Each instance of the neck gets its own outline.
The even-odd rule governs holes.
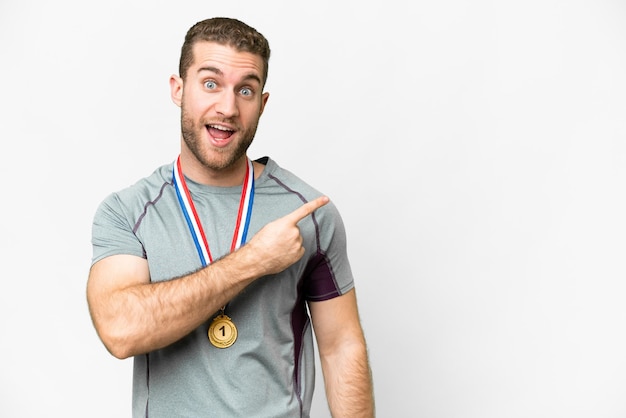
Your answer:
[[[243,156],[233,164],[225,168],[218,169],[210,168],[204,165],[199,161],[190,153],[181,152],[180,156],[181,160],[181,168],[185,176],[197,183],[213,186],[222,187],[228,187],[237,186],[243,184],[244,179],[247,167],[247,156]]]

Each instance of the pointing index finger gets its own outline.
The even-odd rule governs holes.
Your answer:
[[[284,217],[296,224],[301,220],[312,213],[317,209],[327,204],[331,200],[326,196],[321,196],[317,198],[304,204],[289,214]]]

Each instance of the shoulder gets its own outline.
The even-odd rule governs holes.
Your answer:
[[[302,201],[309,201],[323,195],[320,191],[291,171],[278,165],[276,161],[268,157],[264,157],[258,160],[266,166],[259,180],[258,188],[277,188],[282,189],[286,192],[299,196]]]
[[[149,198],[154,198],[155,194],[161,193],[164,187],[172,186],[172,173],[173,163],[163,165],[154,170],[150,175],[140,179],[133,184],[115,193],[120,199]]]
[[[135,213],[145,211],[146,205],[153,204],[160,200],[163,195],[165,190],[172,186],[171,171],[174,163],[170,163],[159,167],[153,171],[150,175],[140,179],[133,184],[129,186],[109,194],[102,200],[98,208],[97,214],[109,212],[122,212],[132,218]]]
[[[261,196],[265,197],[265,203],[269,202],[270,210],[277,216],[285,215],[303,204],[323,195],[324,193],[291,171],[278,165],[276,161],[267,156],[257,161],[265,165],[265,168],[259,179],[259,183],[255,187]],[[315,216],[310,219],[327,231],[332,231],[338,229],[343,230],[343,223],[340,212],[331,199],[329,203],[316,210]]]

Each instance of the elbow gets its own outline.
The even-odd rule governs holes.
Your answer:
[[[139,345],[140,341],[137,337],[138,334],[131,324],[128,318],[117,316],[101,314],[95,314],[92,310],[91,315],[93,325],[100,340],[108,352],[117,359],[125,359],[141,353],[138,351],[142,348]]]
[[[112,356],[118,359],[123,360],[134,356],[132,350],[120,345],[104,343],[105,347]]]
[[[116,358],[121,360],[129,358],[137,354],[137,347],[134,345],[130,335],[119,332],[119,328],[113,326],[106,330],[105,327],[98,329],[98,334],[102,343],[110,354]],[[118,329],[117,333],[114,329]]]

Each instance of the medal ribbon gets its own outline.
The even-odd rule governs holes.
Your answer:
[[[203,266],[206,266],[213,261],[206,236],[181,169],[180,154],[173,168],[173,180],[179,203],[188,226],[201,261]],[[247,159],[247,167],[242,190],[236,224],[231,245],[231,252],[237,249],[246,241],[252,210],[254,195],[254,170],[251,160]]]

